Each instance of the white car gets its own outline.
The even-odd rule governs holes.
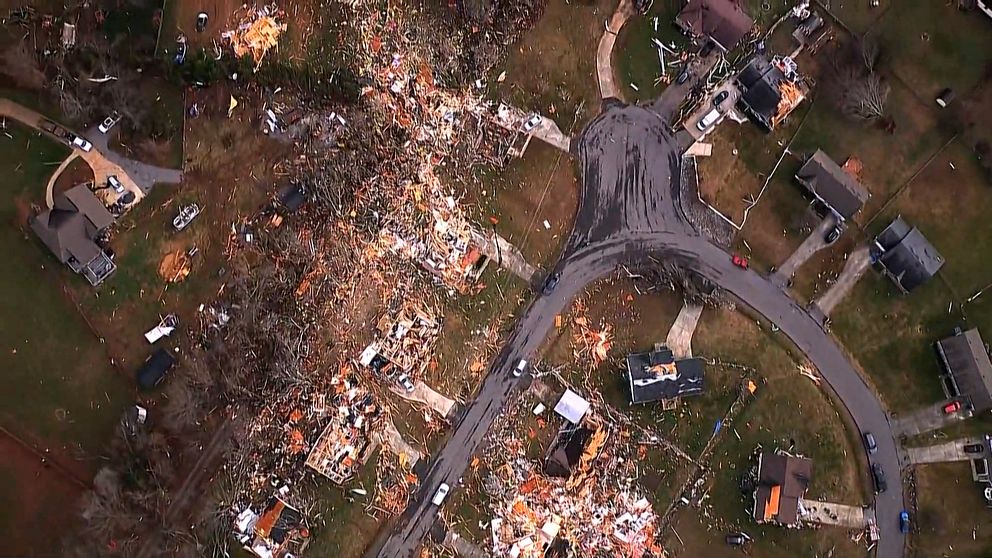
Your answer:
[[[76,136],[72,141],[72,146],[76,147],[80,149],[85,152],[91,151],[93,147],[91,143],[81,137]]]
[[[408,374],[403,374],[397,378],[397,382],[405,391],[409,393],[415,391],[415,386],[412,382]]]
[[[714,108],[701,119],[697,124],[697,128],[700,132],[705,131],[712,125],[720,118],[721,114],[718,109]]]
[[[121,118],[120,114],[115,111],[113,113],[104,119],[98,127],[99,131],[105,134],[119,122]]]
[[[438,489],[432,499],[432,503],[436,506],[440,506],[443,502],[447,495],[450,489],[449,485],[445,483],[441,483]]]
[[[521,377],[524,372],[526,368],[528,363],[526,359],[521,359],[517,365],[514,369],[512,373],[514,377]]]
[[[526,133],[530,132],[538,126],[543,120],[542,116],[535,114],[523,123],[522,127],[522,131]]]
[[[115,175],[109,175],[108,178],[108,183],[115,193],[121,194],[125,192],[125,187]]]
[[[174,218],[173,223],[174,228],[178,231],[180,231],[187,227],[200,212],[199,206],[192,202],[191,204],[181,207],[178,215]]]

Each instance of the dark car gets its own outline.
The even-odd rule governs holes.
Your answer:
[[[831,244],[835,242],[840,236],[842,232],[842,229],[840,225],[837,225],[829,230],[825,235],[824,240],[827,244]]]
[[[865,446],[869,454],[874,454],[877,450],[877,444],[875,439],[872,433],[866,432],[863,436]]]
[[[175,363],[174,357],[165,349],[158,349],[156,352],[152,353],[137,372],[137,382],[142,389],[150,389],[156,386],[163,380],[167,373]]]
[[[984,452],[984,446],[981,444],[967,444],[962,448],[966,454],[980,454]]]
[[[560,272],[556,272],[547,277],[542,290],[543,295],[548,295],[552,293],[555,288],[560,280]]]
[[[733,546],[741,546],[748,542],[751,538],[745,533],[731,533],[726,536],[726,544]]]
[[[729,97],[730,93],[727,91],[723,91],[716,95],[713,99],[712,103],[714,107],[718,107],[722,103]]]
[[[208,14],[205,12],[201,12],[197,14],[195,25],[195,30],[201,34],[206,28],[208,23]]]
[[[908,534],[910,530],[910,517],[907,511],[904,510],[900,512],[899,519],[899,526],[901,534]]]
[[[879,464],[875,463],[871,466],[873,480],[875,487],[875,492],[878,494],[886,492],[887,488],[887,481],[884,472]]]
[[[677,84],[684,84],[689,78],[691,74],[688,67],[687,67],[677,76],[676,81]]]

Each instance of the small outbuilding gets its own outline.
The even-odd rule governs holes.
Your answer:
[[[817,150],[813,155],[808,158],[795,177],[817,201],[821,203],[842,222],[852,218],[859,212],[867,201],[870,195],[853,176],[846,171],[821,150]]]
[[[137,372],[137,383],[143,389],[152,389],[162,381],[168,372],[175,363],[175,359],[169,351],[163,348],[161,348],[152,353]]]
[[[930,280],[944,264],[944,259],[941,255],[916,227],[911,227],[900,215],[877,236],[871,250],[872,261],[877,263],[883,271],[903,293],[908,293]]]
[[[959,330],[955,334],[936,343],[936,348],[940,362],[944,371],[940,379],[948,397],[965,399],[973,411],[980,413],[992,410],[992,361],[987,348],[978,330],[974,328],[963,332]]]

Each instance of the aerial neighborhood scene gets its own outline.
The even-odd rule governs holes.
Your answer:
[[[990,558],[992,547],[992,2],[975,0],[276,0],[261,4],[218,0],[0,0],[0,243],[7,258],[0,318],[0,366],[6,379],[0,410],[0,558],[259,558],[679,558]]]

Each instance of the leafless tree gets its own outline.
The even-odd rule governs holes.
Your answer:
[[[849,76],[844,83],[841,95],[841,109],[845,115],[851,118],[865,122],[872,122],[885,116],[886,105],[890,89],[887,83],[881,79],[877,73],[868,73],[859,76],[855,75]]]
[[[165,396],[168,402],[164,407],[162,412],[163,426],[172,432],[181,433],[190,429],[199,424],[205,414],[205,406],[204,391],[193,384],[189,376],[183,375],[175,378],[173,382],[169,383],[165,390]]]

